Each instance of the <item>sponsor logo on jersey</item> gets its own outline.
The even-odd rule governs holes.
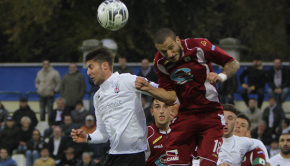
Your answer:
[[[167,164],[167,162],[166,155],[164,154],[160,156],[155,162],[156,165],[159,166],[166,166]]]
[[[168,156],[167,161],[178,161],[179,159],[179,157],[177,156],[173,156],[175,157],[169,157]]]
[[[163,147],[162,143],[161,145],[155,145],[154,148],[163,148]]]
[[[156,139],[153,141],[153,145],[154,144],[159,141],[162,137],[162,135],[160,136]]]
[[[191,73],[191,69],[187,68],[181,68],[177,70],[172,73],[170,77],[171,77],[172,80],[177,82],[177,84],[183,84],[189,81],[193,81],[193,75]]]
[[[205,41],[201,41],[200,43],[204,46],[206,46],[207,42]]]
[[[170,150],[166,151],[166,155],[169,156],[177,156],[178,154],[178,150],[176,149],[172,150]]]

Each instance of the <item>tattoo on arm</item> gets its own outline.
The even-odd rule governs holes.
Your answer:
[[[228,78],[229,78],[235,74],[238,70],[240,67],[240,65],[238,61],[236,60],[226,63],[223,69],[222,73],[226,74]]]

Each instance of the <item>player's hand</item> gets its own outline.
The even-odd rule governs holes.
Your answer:
[[[86,142],[87,137],[87,133],[82,129],[76,129],[78,130],[72,129],[71,135],[74,142],[80,143],[85,142]]]
[[[135,88],[138,90],[146,91],[149,89],[149,85],[150,86],[148,81],[143,77],[137,77],[135,81]]]
[[[207,74],[207,80],[211,83],[222,83],[223,81],[221,77],[216,73],[215,72],[211,72]]]

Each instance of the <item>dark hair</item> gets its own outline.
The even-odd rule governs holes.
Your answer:
[[[237,116],[240,114],[240,111],[237,109],[231,104],[223,104],[223,110],[225,111],[229,111],[233,113]]]
[[[106,47],[101,46],[99,47],[94,50],[93,50],[86,55],[84,59],[84,63],[86,63],[91,60],[98,62],[100,66],[103,62],[108,62],[109,66],[112,72],[113,70],[113,65],[114,57],[112,52]]]
[[[82,100],[80,100],[76,101],[76,104],[75,105],[81,104],[80,105],[84,106],[84,105]]]
[[[290,119],[288,118],[284,118],[283,120],[285,121],[283,122],[287,124],[288,127],[290,124]]]
[[[165,40],[169,37],[170,37],[175,40],[176,39],[176,35],[171,29],[167,28],[163,28],[159,29],[155,35],[154,39],[154,43],[156,44],[160,44],[164,43]]]
[[[253,100],[258,101],[254,98],[249,98],[249,100]]]
[[[245,115],[246,114],[241,113],[237,116],[237,118],[241,118],[246,120],[248,122],[248,126],[247,130],[250,131],[251,129],[251,122],[249,118]]]

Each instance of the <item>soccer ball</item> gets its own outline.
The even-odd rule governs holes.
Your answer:
[[[127,22],[129,17],[129,13],[125,4],[122,2],[118,0],[106,0],[99,5],[98,10],[97,17],[99,22],[101,26],[107,29],[114,31],[118,30],[124,26]]]

